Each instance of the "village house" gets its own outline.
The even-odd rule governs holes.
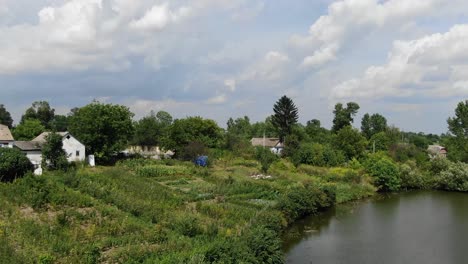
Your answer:
[[[62,138],[63,148],[66,153],[67,159],[69,162],[73,162],[77,161],[82,162],[86,160],[85,151],[85,146],[68,132],[57,132]],[[46,137],[52,132],[44,132],[31,141],[36,144],[41,145],[46,144]]]
[[[14,139],[8,126],[0,124],[0,147],[13,148],[14,144]]]
[[[442,146],[438,145],[429,145],[427,150],[428,154],[431,159],[438,158],[446,158],[448,153],[446,148]]]
[[[280,142],[279,138],[252,138],[251,142],[252,146],[256,147],[258,146],[268,148],[275,154],[281,154],[284,148],[284,144]]]

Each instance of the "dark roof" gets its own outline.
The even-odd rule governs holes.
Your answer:
[[[0,124],[0,140],[3,141],[14,141],[14,139],[8,126],[7,126]]]
[[[23,151],[30,151],[41,150],[41,147],[39,143],[38,142],[28,141],[16,141],[15,144],[16,147]]]
[[[252,138],[251,142],[253,146],[263,146],[272,148],[273,147],[281,147],[280,143],[279,138]]]

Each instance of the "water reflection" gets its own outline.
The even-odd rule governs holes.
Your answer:
[[[363,202],[340,205],[318,216],[308,218],[298,222],[287,232],[284,238],[284,248],[289,263],[468,263],[467,259],[468,245],[465,241],[468,236],[468,194],[429,192],[413,192],[403,194],[378,197]]]

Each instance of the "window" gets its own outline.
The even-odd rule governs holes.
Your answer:
[[[71,138],[70,135],[67,135],[66,138],[69,139]]]
[[[78,149],[76,152],[76,157],[79,157],[80,155],[80,151]]]

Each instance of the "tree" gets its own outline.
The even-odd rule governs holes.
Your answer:
[[[453,137],[449,139],[449,154],[452,159],[465,162],[468,162],[468,100],[463,101],[465,102],[460,102],[457,106],[455,110],[455,116],[447,119],[447,121],[450,134]]]
[[[135,132],[134,136],[133,143],[140,146],[159,146],[163,141],[167,133],[167,128],[172,124],[172,118],[168,112],[161,111],[155,114],[152,110],[149,115],[143,118],[135,123]]]
[[[273,108],[274,114],[272,117],[272,123],[278,130],[279,134],[280,142],[284,142],[285,137],[291,134],[292,127],[297,123],[298,119],[298,110],[294,103],[291,99],[286,96],[282,96],[276,103]]]
[[[31,107],[27,109],[25,113],[22,117],[20,123],[24,123],[27,120],[31,119],[35,119],[39,120],[44,127],[49,128],[50,128],[50,122],[54,119],[55,113],[55,109],[51,108],[48,102],[44,101],[37,101],[33,103]]]
[[[0,181],[4,182],[7,181],[12,181],[15,179],[22,177],[27,173],[33,171],[33,166],[29,160],[21,151],[17,149],[5,148],[0,148]]]
[[[360,108],[359,104],[350,101],[345,109],[341,103],[336,104],[335,106],[333,124],[332,130],[336,133],[337,132],[343,128],[347,126],[351,126],[354,120],[354,116],[355,116]]]
[[[252,128],[251,126],[249,117],[245,116],[242,118],[238,118],[234,120],[233,118],[230,118],[227,123],[227,133],[229,134],[236,135],[243,138],[250,138],[252,133]]]
[[[33,119],[29,119],[24,121],[13,129],[13,134],[15,139],[18,140],[28,141],[33,139],[45,131],[45,128],[39,120]]]
[[[3,104],[0,104],[0,124],[6,125],[7,126],[11,129],[12,128],[13,120],[10,113],[8,112]]]
[[[325,128],[321,127],[321,123],[318,119],[314,119],[309,121],[308,121],[306,125],[305,130],[311,142],[319,143],[322,144],[326,144],[331,143],[331,135],[330,131]]]
[[[371,117],[370,115],[366,113],[363,118],[361,124],[361,129],[362,133],[366,136],[367,139],[371,138],[374,135],[378,133],[386,131],[387,127],[387,121],[385,117],[379,114],[373,114]]]
[[[45,137],[46,143],[42,147],[42,157],[43,155],[42,165],[44,168],[48,168],[51,170],[64,170],[68,168],[68,163],[65,150],[63,149],[63,145],[62,136],[56,133],[50,133]]]
[[[276,137],[277,135],[277,130],[273,124],[272,123],[272,117],[270,116],[266,118],[264,122],[257,122],[252,125],[252,128],[251,137],[264,137],[262,136],[271,137]]]
[[[367,142],[366,140],[357,129],[355,129],[350,126],[346,126],[337,133],[335,140],[335,146],[337,149],[342,151],[348,160],[362,156],[366,148]]]
[[[62,132],[68,131],[68,117],[63,115],[55,115],[53,119],[49,122],[50,127],[53,131]]]
[[[107,161],[113,155],[124,149],[131,138],[134,130],[132,120],[133,114],[126,106],[109,104],[105,104],[95,101],[77,110],[75,114],[70,117],[69,126],[69,131],[85,145],[88,153],[93,154],[98,158],[102,158]]]
[[[168,136],[164,145],[166,148],[175,150],[177,156],[181,157],[183,156],[183,152],[186,146],[193,142],[198,142],[209,148],[214,148],[220,146],[223,138],[223,130],[217,125],[215,121],[208,119],[204,119],[200,117],[187,117],[189,118],[175,120],[172,125],[168,129]]]

